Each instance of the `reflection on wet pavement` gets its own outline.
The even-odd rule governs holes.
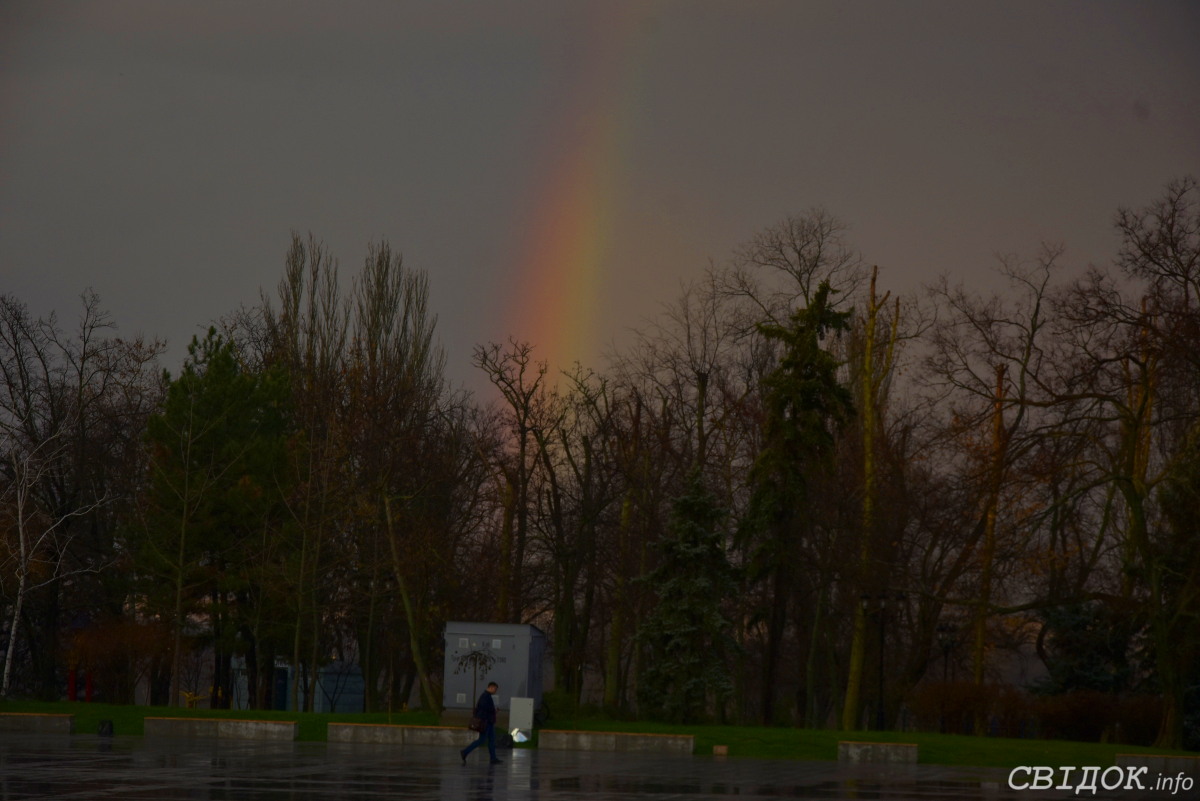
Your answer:
[[[225,740],[148,740],[138,737],[0,735],[0,801],[72,799],[103,801],[226,801],[365,801],[384,799],[499,801],[506,799],[561,801],[584,799],[634,799],[703,801],[707,799],[938,799],[946,801],[1064,798],[1072,794],[1009,791],[1004,770],[942,768],[935,766],[843,766],[839,763],[526,750],[505,751],[505,764],[489,766],[485,755],[462,766],[456,748],[406,747],[312,743],[267,743]]]

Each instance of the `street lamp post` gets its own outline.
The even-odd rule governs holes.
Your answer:
[[[878,679],[878,691],[877,720],[876,729],[880,731],[884,730],[885,724],[884,697],[884,672],[885,662],[884,658],[886,627],[886,605],[887,601],[885,597],[881,597],[879,608]]]
[[[943,660],[943,684],[948,683],[948,657],[956,642],[956,628],[953,624],[946,622],[938,624],[936,629],[938,641],[942,650]]]
[[[865,610],[870,611],[870,601],[878,601],[878,607],[875,611],[878,627],[878,654],[876,728],[881,731],[884,729],[886,721],[885,715],[884,698],[885,654],[887,604],[888,600],[901,601],[905,597],[903,593],[895,592],[884,592],[876,594],[863,594],[860,599]]]
[[[943,661],[943,687],[940,696],[940,705],[941,709],[940,720],[940,729],[942,733],[946,733],[945,706],[948,689],[948,657],[956,642],[957,631],[955,626],[947,621],[937,624],[936,630],[937,638],[942,651]]]

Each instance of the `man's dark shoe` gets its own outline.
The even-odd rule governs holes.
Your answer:
[[[490,761],[490,764],[494,765],[503,763],[503,760],[498,759],[494,759]]]

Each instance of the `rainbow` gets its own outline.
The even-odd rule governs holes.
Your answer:
[[[605,16],[590,27],[594,39],[582,48],[586,67],[573,101],[567,104],[550,130],[550,140],[542,150],[550,155],[540,179],[535,181],[533,212],[527,229],[520,238],[518,276],[508,308],[507,332],[516,340],[531,343],[535,359],[548,361],[551,370],[568,369],[576,360],[586,364],[598,357],[604,335],[597,311],[604,306],[604,271],[610,248],[614,218],[625,180],[631,114],[627,100],[638,73],[635,43],[629,33],[635,29],[635,3],[599,6]]]

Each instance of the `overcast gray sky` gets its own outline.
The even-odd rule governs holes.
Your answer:
[[[1118,205],[1146,205],[1171,180],[1200,170],[1200,3],[1136,2],[350,2],[0,2],[0,290],[72,320],[81,291],[93,287],[124,333],[167,337],[174,371],[192,334],[278,283],[291,231],[310,232],[333,248],[345,272],[357,271],[371,241],[386,238],[410,266],[427,271],[452,378],[470,383],[472,346],[511,335],[534,340],[542,356],[597,364],[600,352],[675,296],[678,286],[781,217],[820,205],[849,224],[851,241],[894,291],[911,292],[941,272],[984,277],[999,253],[1033,253],[1044,240],[1064,243],[1070,264],[1107,263],[1115,247],[1110,221]]]

